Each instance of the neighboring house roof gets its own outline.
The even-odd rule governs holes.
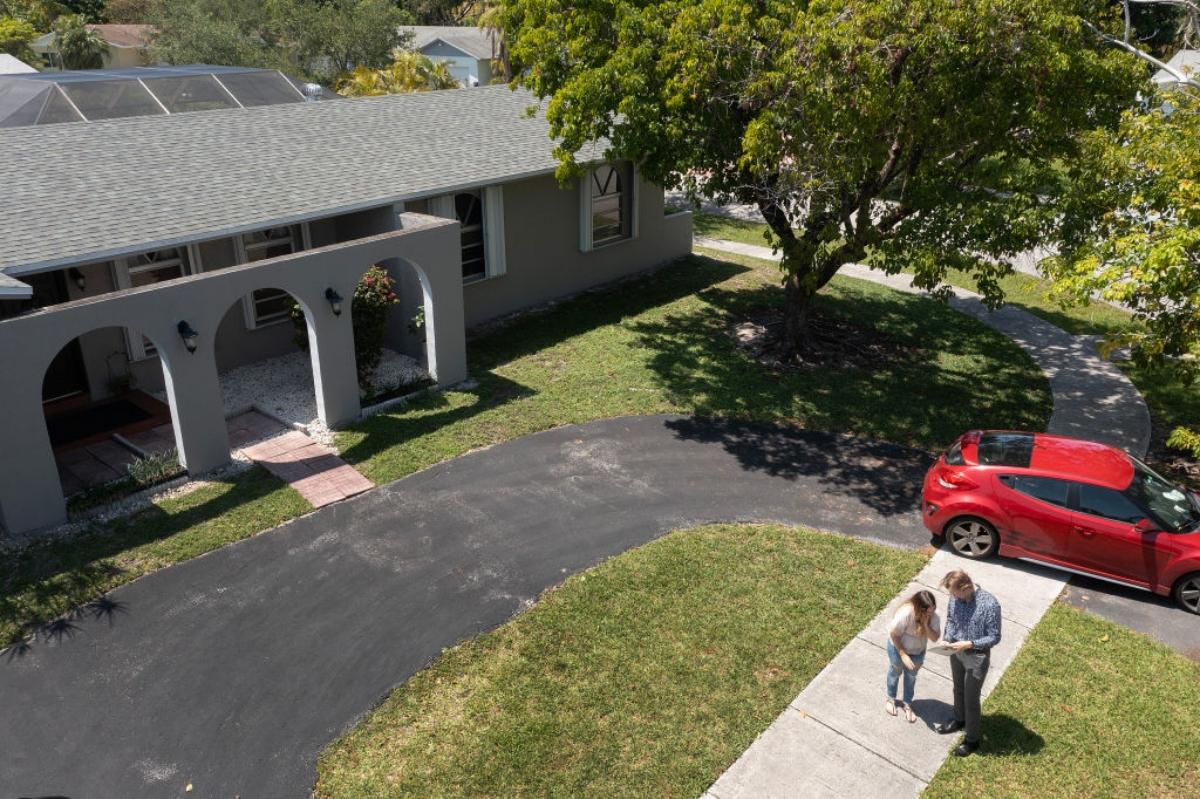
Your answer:
[[[5,75],[37,73],[37,70],[27,64],[14,56],[6,53],[0,53],[0,74]]]
[[[1200,80],[1200,50],[1179,50],[1167,63],[1167,64],[1183,74],[1189,78]],[[1170,73],[1164,69],[1160,69],[1152,76],[1152,81],[1159,85],[1164,85],[1178,83],[1177,79]]]
[[[552,172],[557,166],[545,116],[525,113],[536,102],[531,94],[497,86],[320,102],[0,130],[0,185],[6,186],[6,224],[0,226],[0,270],[16,274],[316,218]],[[586,161],[602,157],[603,144],[580,155]]]
[[[142,49],[149,47],[154,27],[149,25],[129,24],[87,24],[86,29],[99,32],[101,36],[110,47]],[[50,32],[32,41],[30,45],[33,50],[40,53],[55,49],[56,33]]]
[[[493,36],[486,31],[472,26],[408,26],[400,30],[413,33],[412,49],[420,51],[430,45],[440,41],[476,59],[491,59],[496,57]]]
[[[111,47],[126,48],[143,48],[148,47],[155,29],[152,25],[138,24],[88,24],[88,29],[97,31]]]

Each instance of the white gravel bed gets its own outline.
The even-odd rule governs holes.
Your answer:
[[[332,433],[317,417],[311,358],[307,352],[297,352],[257,362],[233,369],[220,376],[225,414],[230,416],[253,406],[288,424],[303,430],[316,441],[327,445],[332,442]],[[385,348],[370,382],[375,394],[381,394],[425,378],[427,374],[414,359]]]

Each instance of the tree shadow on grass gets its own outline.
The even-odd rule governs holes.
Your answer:
[[[673,401],[706,416],[786,420],[814,429],[850,432],[928,448],[940,448],[971,427],[1042,428],[1051,411],[1047,380],[1028,356],[1001,334],[932,300],[853,281],[843,281],[817,297],[821,314],[875,330],[907,348],[907,356],[867,367],[770,368],[740,351],[726,332],[730,325],[766,308],[782,307],[782,291],[776,286],[736,290],[715,286],[699,294],[717,313],[683,315],[634,324],[644,346],[654,352],[648,363]]]
[[[193,506],[172,513],[157,505],[69,538],[37,543],[11,554],[0,573],[0,623],[19,628],[9,641],[0,641],[0,647],[12,642],[8,656],[28,648],[18,644],[33,633],[49,641],[70,638],[77,627],[74,622],[86,614],[112,623],[127,608],[103,594],[140,575],[142,571],[126,572],[109,559],[141,546],[160,541],[203,524],[218,521],[256,503],[269,501],[272,495],[288,490],[284,483],[258,466],[216,482],[228,489]],[[245,529],[217,530],[189,545],[185,541],[164,556],[176,563],[264,529],[257,515],[246,522]],[[283,521],[268,515],[267,528]]]

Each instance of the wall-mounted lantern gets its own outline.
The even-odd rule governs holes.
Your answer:
[[[342,311],[342,297],[331,287],[326,289],[325,296],[331,307],[332,311],[335,316],[340,316]]]
[[[185,320],[178,323],[177,328],[179,334],[185,346],[189,353],[194,353],[198,345],[198,334]]]
[[[84,274],[76,267],[71,267],[68,271],[68,276],[77,287],[80,292],[86,291],[86,279]]]

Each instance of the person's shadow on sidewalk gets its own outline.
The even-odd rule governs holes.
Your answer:
[[[982,741],[978,754],[986,756],[1021,755],[1031,755],[1040,751],[1046,743],[1040,735],[1026,727],[1021,721],[1006,714],[991,714],[984,712],[982,720]],[[939,700],[929,699],[913,700],[912,706],[919,719],[931,730],[936,723],[953,720],[953,706]]]

